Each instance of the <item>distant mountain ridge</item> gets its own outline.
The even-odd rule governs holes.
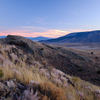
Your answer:
[[[0,36],[0,39],[5,38],[7,37],[5,36]]]
[[[53,39],[49,37],[38,36],[40,37],[24,37],[27,38],[33,41],[39,41],[44,40]],[[0,39],[5,38],[7,37],[5,36],[0,36]]]
[[[40,37],[25,37],[33,41],[39,41],[44,40],[53,39],[49,37],[38,36]]]
[[[46,40],[45,41],[41,41],[39,42],[50,43],[97,43],[95,42],[100,43],[100,30],[97,30],[95,31],[81,32],[71,33],[69,34],[58,38]]]

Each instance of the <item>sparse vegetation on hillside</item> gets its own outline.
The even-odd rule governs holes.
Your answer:
[[[4,71],[0,70],[0,78],[4,77],[3,76],[3,72]]]
[[[92,51],[91,54],[94,54]]]
[[[98,69],[97,74],[100,74],[100,70],[99,71]]]
[[[39,50],[44,50],[44,48],[42,48]]]
[[[41,61],[39,57],[37,57],[37,53],[34,57],[34,53],[32,56],[32,52],[28,52],[23,49],[22,50],[23,46],[19,48],[19,45],[15,45],[3,44],[5,45],[0,45],[0,99],[2,100],[4,97],[4,100],[47,100],[99,100],[100,98],[100,87],[94,85],[88,82],[84,81],[78,77],[73,77],[49,65],[48,59],[42,58]],[[64,57],[66,57],[59,54],[59,59]],[[85,70],[78,70],[78,72],[82,72]],[[66,51],[68,52],[65,53],[70,53],[70,55],[72,55],[71,52]],[[35,56],[39,59],[40,60],[38,60],[34,58]],[[70,62],[65,62],[67,63],[71,62],[68,60],[66,60]],[[73,52],[75,58],[76,57],[74,53]],[[79,57],[81,60],[80,56],[76,56]],[[42,51],[38,48],[40,51],[40,52]],[[56,58],[55,57],[56,60],[55,61],[58,59]],[[46,49],[42,50],[45,51],[45,50]],[[79,67],[77,68],[82,68],[80,67]]]

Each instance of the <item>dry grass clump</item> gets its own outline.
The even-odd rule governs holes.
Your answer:
[[[42,95],[47,96],[45,97],[51,100],[66,100],[66,97],[62,89],[57,87],[53,84],[48,82],[43,83],[39,84],[39,87],[38,88],[41,94],[44,94]]]
[[[39,100],[51,100],[47,98],[47,96],[41,95],[39,98]]]
[[[54,79],[53,82],[55,84],[59,87],[63,86],[62,85],[62,81],[59,79]]]
[[[91,88],[91,84],[86,84],[88,83],[83,81],[78,83],[77,81],[75,89],[77,92],[78,98],[84,98],[81,100],[85,99],[86,100],[94,100],[94,91],[92,86]]]
[[[39,69],[34,66],[28,66],[28,68],[25,64],[22,68],[22,66],[15,65],[14,63],[7,59],[2,56],[1,55],[1,60],[2,58],[3,62],[0,66],[0,70],[3,70],[0,72],[0,76],[2,76],[2,79],[5,80],[13,79],[14,78],[21,82],[25,84],[29,84],[31,80],[34,80],[39,82],[43,82],[47,80],[46,76],[42,75],[41,76],[38,70]],[[22,63],[24,63],[23,61]]]
[[[46,77],[40,76],[41,75],[37,72],[35,72],[33,73],[30,69],[22,67],[23,68],[18,67],[14,66],[16,67],[6,66],[1,68],[3,72],[3,77],[2,78],[3,80],[16,79],[21,82],[25,84],[29,84],[31,80],[34,80],[39,82],[43,82],[47,80]]]
[[[72,77],[72,82],[74,82],[75,86],[73,89],[73,91],[75,91],[73,95],[76,99],[74,100],[99,100],[95,98],[97,98],[95,95],[95,90],[96,90],[100,89],[100,88],[92,84],[82,80],[76,77]],[[98,99],[100,100],[100,98]],[[69,88],[70,88],[70,87],[69,86]],[[72,93],[72,92],[71,91],[71,93]]]
[[[17,80],[21,81],[22,83],[29,84],[29,83],[33,78],[34,80],[34,77],[33,72],[30,71],[25,68],[19,68],[18,71],[22,74],[20,76],[18,75],[15,76]]]
[[[31,81],[29,85],[30,86],[30,90],[37,91],[38,91],[38,96],[39,98],[37,99],[42,100],[67,100],[66,97],[66,96],[63,90],[62,89],[62,88],[57,87],[57,86],[50,82],[44,82],[40,83],[42,82],[38,83],[37,81]]]
[[[75,84],[78,82],[83,81],[79,78],[77,77],[73,77],[72,76],[71,81]]]
[[[12,79],[14,78],[14,74],[10,67],[6,66],[4,67],[2,67],[3,73],[4,74],[2,78],[3,80],[7,80]]]
[[[2,45],[0,48],[0,54],[1,54],[5,57],[7,58],[8,57],[8,53],[11,53],[11,48],[16,48],[13,44],[12,46],[6,45]]]

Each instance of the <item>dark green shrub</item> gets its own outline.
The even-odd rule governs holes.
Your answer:
[[[78,70],[81,72],[84,70],[81,68]]]
[[[98,57],[94,57],[97,59],[98,59]]]
[[[97,74],[100,74],[100,70],[99,71],[98,69]]]
[[[9,41],[9,44],[13,45],[15,43],[13,41]]]
[[[90,53],[93,54],[93,52]]]
[[[42,48],[39,50],[44,50],[44,48]]]
[[[60,49],[60,47],[57,48]]]

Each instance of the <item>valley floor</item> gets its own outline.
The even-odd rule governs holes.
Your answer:
[[[54,44],[50,44],[52,45],[65,47],[79,50],[82,50],[88,53],[93,52],[99,56],[100,56],[100,43],[52,43]]]

